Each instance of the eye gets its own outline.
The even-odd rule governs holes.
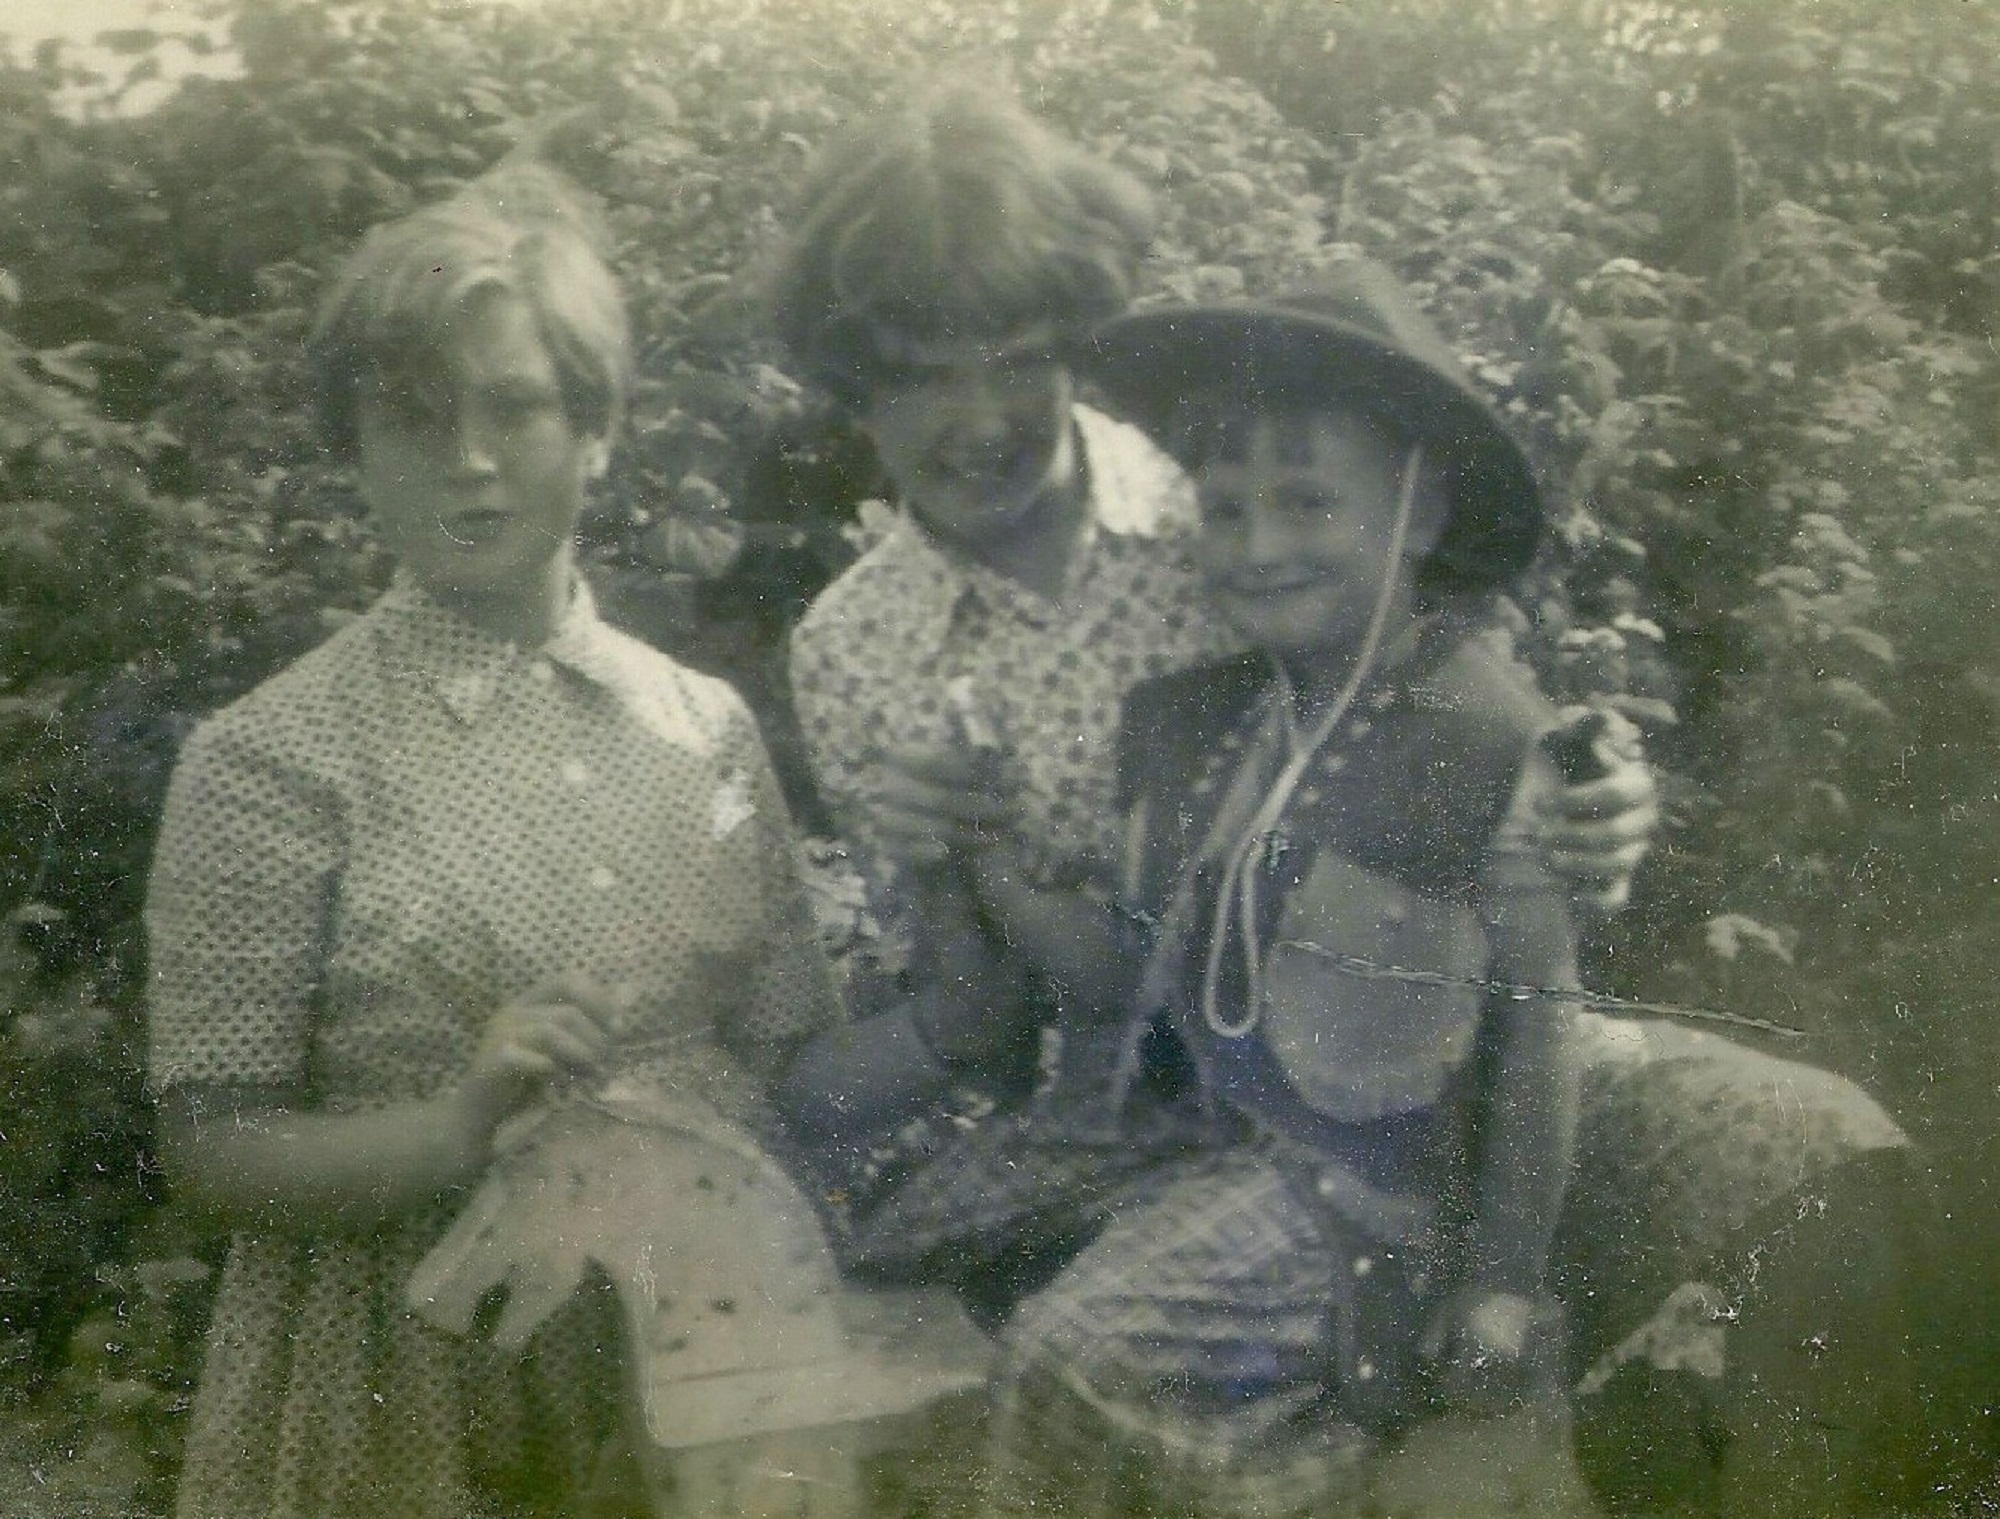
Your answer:
[[[1312,521],[1333,521],[1338,517],[1342,504],[1337,493],[1324,486],[1306,483],[1287,483],[1278,487],[1276,493],[1278,501],[1289,512]]]
[[[1248,517],[1250,510],[1249,499],[1234,491],[1226,488],[1203,486],[1199,494],[1200,513],[1204,525],[1215,528],[1229,528],[1240,526]]]
[[[1308,418],[1287,416],[1279,419],[1272,427],[1274,462],[1286,468],[1310,468],[1314,462],[1315,440],[1313,428]]]
[[[442,390],[423,385],[393,386],[379,385],[363,397],[364,412],[379,426],[404,433],[430,433],[444,431],[450,424],[452,412],[449,398]]]

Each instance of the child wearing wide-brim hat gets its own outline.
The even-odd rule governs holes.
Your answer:
[[[1422,441],[1431,460],[1450,469],[1452,522],[1419,574],[1422,584],[1460,592],[1499,588],[1529,566],[1543,529],[1543,505],[1532,469],[1511,433],[1396,275],[1374,261],[1354,257],[1273,300],[1139,309],[1098,328],[1085,372],[1120,411],[1197,468],[1202,434],[1195,421],[1276,411],[1351,410],[1412,441]]]
[[[1521,1497],[1536,1514],[1587,1509],[1566,1443],[1558,1307],[1545,1287],[1547,1253],[1569,1173],[1578,1092],[1561,998],[1518,998],[1503,988],[1577,985],[1567,903],[1532,848],[1534,806],[1561,777],[1540,743],[1557,713],[1477,613],[1533,559],[1543,512],[1527,460],[1387,271],[1357,261],[1278,302],[1143,311],[1111,322],[1097,337],[1092,374],[1116,407],[1148,427],[1194,477],[1202,514],[1192,554],[1212,596],[1253,646],[1249,655],[1143,684],[1126,703],[1119,767],[1131,823],[1126,892],[1134,920],[1161,925],[1134,1011],[1135,1030],[1172,1028],[1208,1101],[1242,1137],[1223,1161],[1206,1156],[1118,1218],[1010,1327],[996,1444],[1003,1501],[1090,1468],[1149,1469],[1205,1512],[1315,1512],[1369,1489],[1397,1512],[1496,1513]],[[1496,1417],[1446,1456],[1437,1432]],[[1106,1438],[1138,1461],[1104,1460]]]

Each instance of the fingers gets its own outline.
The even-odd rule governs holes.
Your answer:
[[[1611,822],[1642,818],[1649,822],[1657,815],[1658,805],[1655,782],[1650,768],[1642,762],[1624,762],[1587,781],[1568,783],[1550,790],[1540,799],[1540,810],[1546,818],[1566,822]]]
[[[1576,889],[1598,889],[1628,882],[1649,851],[1650,840],[1647,836],[1618,842],[1613,836],[1583,836],[1572,838],[1564,836],[1544,840],[1544,854],[1549,869]]]
[[[897,858],[917,865],[938,863],[953,852],[979,848],[986,836],[1010,830],[1015,809],[998,787],[992,757],[977,750],[905,750],[892,755],[871,798],[873,806],[870,822],[876,835]]]
[[[616,1028],[630,1015],[635,999],[634,989],[629,985],[609,985],[585,974],[573,972],[558,977],[549,987],[546,1000],[553,1005],[567,1004],[582,1012],[599,1028],[607,1031]]]
[[[1622,908],[1631,896],[1632,878],[1649,851],[1660,822],[1657,788],[1651,771],[1636,751],[1636,730],[1621,719],[1599,736],[1595,750],[1608,766],[1605,773],[1590,780],[1553,787],[1539,799],[1539,845],[1546,866],[1567,888],[1575,904],[1591,916],[1607,918]]]
[[[1566,897],[1573,911],[1594,923],[1601,924],[1613,918],[1629,904],[1632,895],[1634,866],[1622,873],[1610,874],[1600,873],[1609,869],[1594,862],[1565,870],[1558,860],[1551,858],[1550,869],[1563,881]]]
[[[888,749],[882,756],[882,771],[888,777],[944,790],[986,789],[993,783],[996,757],[992,751],[967,744],[911,744]]]
[[[558,1076],[593,1077],[601,1070],[610,1044],[605,1023],[574,1001],[509,1002],[492,1015],[474,1060],[474,1077],[532,1089]]]

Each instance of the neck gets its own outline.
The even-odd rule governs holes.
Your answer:
[[[1365,627],[1347,638],[1293,651],[1272,651],[1272,658],[1285,677],[1300,721],[1308,726],[1323,716],[1353,677],[1367,642]],[[1414,641],[1429,619],[1415,609],[1405,589],[1390,606],[1379,640],[1371,655],[1365,679],[1369,681],[1408,658]]]
[[[567,547],[550,561],[535,585],[503,591],[446,593],[437,597],[480,630],[522,649],[540,648],[551,640],[568,609],[574,586],[575,569],[573,554]]]
[[[1089,521],[1090,492],[1086,469],[1072,428],[1063,442],[1044,485],[1014,531],[1000,541],[983,545],[975,557],[985,566],[1046,597],[1055,598],[1062,590],[1079,540]]]

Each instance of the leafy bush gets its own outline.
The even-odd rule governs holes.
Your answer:
[[[1470,14],[1436,0],[1360,8],[1324,0],[1278,0],[1252,7],[1194,0],[1201,35],[1334,153],[1330,229],[1402,267],[1469,338],[1474,366],[1531,433],[1561,516],[1563,554],[1529,621],[1543,666],[1566,695],[1602,694],[1650,725],[1681,810],[1634,927],[1647,965],[1677,961],[1675,990],[1695,1001],[1739,993],[1706,925],[1726,910],[1772,923],[1771,945],[1811,944],[1867,906],[1837,886],[1838,861],[1881,852],[1911,819],[1870,803],[1935,687],[1980,674],[1978,570],[1990,563],[1995,162],[1991,151],[2000,88],[1979,65],[1997,39],[1991,10],[1958,6],[1624,4],[1609,0],[1503,0]],[[1772,987],[1816,1025],[1840,1018],[1850,964],[1833,963],[1812,999]]]
[[[599,0],[471,10],[449,0],[225,0],[242,77],[188,82],[143,119],[66,116],[53,103],[76,79],[57,51],[0,78],[0,890],[15,936],[0,967],[0,1069],[10,1095],[0,1154],[0,1391],[48,1386],[154,1412],[184,1395],[202,1245],[155,1232],[139,1091],[140,893],[160,790],[186,728],[366,604],[386,573],[351,493],[306,429],[298,348],[319,278],[365,225],[447,191],[530,139],[603,198],[641,339],[632,429],[585,528],[591,568],[614,616],[745,687],[796,781],[775,649],[785,626],[847,553],[853,504],[882,489],[867,451],[786,375],[750,300],[802,164],[828,131],[916,77],[951,68],[1011,75],[1031,103],[1161,189],[1167,217],[1149,292],[1178,297],[1272,290],[1341,239],[1388,259],[1418,286],[1529,436],[1559,512],[1559,554],[1521,601],[1520,631],[1553,690],[1621,707],[1644,724],[1666,775],[1672,818],[1635,912],[1597,947],[1593,973],[1620,989],[1809,1025],[1831,1059],[1870,1075],[1975,1176],[1993,1152],[1961,1072],[1985,1070],[1996,823],[1984,770],[2000,685],[1982,625],[2000,569],[1992,495],[2000,91],[1992,10],[1958,3],[1450,0]],[[2000,1242],[1990,1203],[1969,1238]],[[152,1330],[107,1336],[120,1313]]]

